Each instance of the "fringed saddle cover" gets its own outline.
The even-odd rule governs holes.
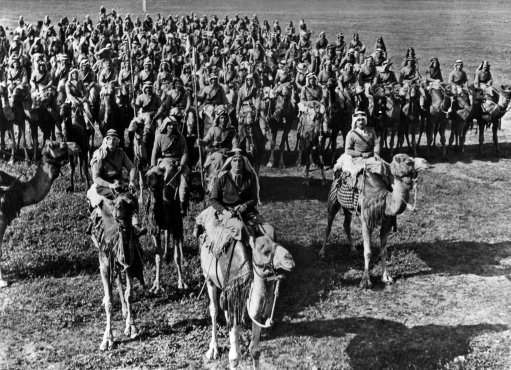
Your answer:
[[[334,180],[332,187],[335,188],[337,199],[340,204],[343,208],[348,210],[355,211],[358,207],[359,192],[357,188],[353,186],[351,176],[348,172],[342,172],[339,177]]]

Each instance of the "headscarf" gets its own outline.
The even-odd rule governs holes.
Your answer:
[[[237,155],[240,155],[243,159],[244,164],[244,168],[250,172],[253,176],[255,180],[256,184],[257,198],[257,205],[261,205],[260,198],[260,186],[258,176],[255,170],[250,162],[246,156],[241,154],[241,150],[239,149],[235,149],[235,154],[227,159],[221,169],[221,172],[225,171],[229,171],[231,167],[231,162],[233,157]]]

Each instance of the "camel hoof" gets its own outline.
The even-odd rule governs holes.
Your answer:
[[[8,287],[9,283],[5,280],[4,279],[0,279],[0,289],[3,288]]]
[[[327,259],[326,258],[326,247],[322,247],[318,254],[320,259],[323,260]]]
[[[394,283],[394,281],[392,277],[387,273],[384,273],[382,277],[382,282],[387,285],[390,285]]]
[[[160,284],[155,282],[151,288],[150,288],[149,292],[156,295],[163,294],[165,292],[164,288],[161,287]]]
[[[266,166],[268,168],[273,168],[273,163],[272,162],[268,162]]]
[[[182,281],[181,281],[179,282],[178,283],[178,290],[184,290],[188,289],[188,285]]]
[[[214,360],[218,359],[218,347],[214,346],[215,347],[210,347],[208,351],[206,353],[206,355],[205,355],[208,360]]]
[[[125,330],[124,332],[125,336],[130,337],[130,339],[135,339],[137,336],[138,338],[139,333],[135,326],[136,325],[128,325]]]
[[[103,351],[111,350],[113,347],[114,343],[112,339],[110,338],[103,340],[100,346],[100,350]]]
[[[361,281],[359,286],[360,286],[361,289],[368,289],[372,288],[372,283],[369,277],[365,276],[364,276]]]

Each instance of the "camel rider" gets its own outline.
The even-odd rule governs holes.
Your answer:
[[[91,160],[91,168],[93,184],[87,193],[87,197],[90,203],[91,208],[94,209],[104,201],[110,206],[118,193],[123,191],[125,180],[123,177],[123,170],[129,171],[129,188],[132,193],[136,190],[135,181],[136,174],[135,167],[122,148],[119,148],[120,138],[115,130],[112,129],[107,131],[106,135],[103,140],[102,144],[94,153]],[[132,215],[132,223],[138,236],[143,233],[143,229],[139,229],[138,210]]]
[[[438,58],[434,57],[430,59],[430,63],[429,68],[426,74],[426,82],[428,83],[428,87],[429,87],[433,84],[438,84],[442,82],[443,78]]]
[[[338,78],[338,84],[339,88],[343,91],[349,91],[353,85],[357,82],[357,76],[354,70],[353,64],[349,63],[346,63],[340,74]]]
[[[490,65],[488,61],[484,59],[476,71],[474,81],[474,87],[483,89],[486,95],[492,96],[493,91],[492,87],[493,83],[493,79],[490,70]]]
[[[132,87],[131,72],[129,62],[127,58],[126,58],[121,61],[121,66],[118,77],[118,84],[121,86],[130,86],[129,91],[133,91]]]
[[[323,91],[321,87],[317,83],[317,76],[310,72],[307,76],[307,84],[301,92],[300,97],[300,101],[303,102],[317,101],[317,102],[321,103],[323,99]]]
[[[332,68],[332,64],[330,60],[325,60],[324,64],[322,69],[318,75],[318,81],[319,85],[325,88],[327,83],[330,79],[335,79],[335,74]]]
[[[182,80],[177,76],[173,78],[171,89],[165,93],[163,97],[162,102],[155,115],[153,119],[154,120],[167,116],[172,108],[177,108],[181,114],[181,115],[185,116],[190,109],[192,103],[191,96],[188,91],[184,88]]]
[[[466,73],[463,69],[463,60],[457,60],[454,65],[454,69],[450,73],[448,79],[448,83],[452,86],[452,91],[455,95],[459,95],[463,94],[467,87],[468,79]]]
[[[87,98],[87,92],[80,77],[78,69],[72,69],[69,73],[69,75],[65,85],[67,102],[71,103],[71,106],[75,112],[76,111],[81,112],[83,109],[84,117],[88,122],[93,127],[92,116]]]
[[[239,123],[244,122],[247,114],[252,114],[252,112],[256,111],[258,94],[258,90],[256,85],[254,82],[254,75],[251,73],[246,76],[244,84],[240,88],[238,93],[238,97],[236,105],[236,115]],[[255,112],[257,118],[260,112]]]
[[[315,48],[319,51],[325,51],[328,45],[328,41],[326,37],[326,35],[324,31],[321,31],[319,35],[318,39],[315,44]]]
[[[143,60],[145,61],[144,62],[143,69],[136,75],[135,80],[135,91],[140,89],[144,87],[147,82],[150,82],[152,85],[156,79],[156,76],[154,75],[153,66],[153,61],[152,63],[151,58],[148,57]]]
[[[53,80],[51,74],[48,70],[46,62],[42,58],[37,61],[35,70],[32,74],[30,81],[30,85],[31,87],[33,100],[36,100],[48,102],[52,98],[51,94],[52,94],[51,88],[53,85]]]
[[[400,70],[399,83],[403,85],[411,85],[416,83],[420,81],[421,76],[417,69],[416,60],[414,57],[408,57],[406,63],[402,69]]]
[[[204,104],[214,105],[212,106],[224,105],[228,103],[224,90],[218,81],[218,75],[213,73],[209,76],[209,85],[205,86],[202,91],[198,94],[198,98],[203,101]]]
[[[358,64],[358,61],[355,55],[355,49],[351,48],[349,48],[346,54],[342,59],[339,66],[340,68],[344,68],[344,66],[348,63],[354,66],[356,64]]]
[[[247,225],[249,233],[253,235],[256,234],[254,226],[263,223],[258,213],[256,207],[259,201],[259,184],[257,175],[249,161],[242,153],[241,149],[237,148],[233,150],[234,155],[227,160],[218,176],[214,181],[210,195],[210,205],[216,210],[218,214],[223,214],[227,219],[235,216],[239,217]]]
[[[389,60],[387,60],[382,63],[380,71],[376,73],[376,75],[373,81],[374,86],[375,85],[392,85],[398,82],[395,73],[391,70],[392,62]]]
[[[283,59],[279,63],[279,68],[276,73],[275,78],[275,85],[292,81],[292,76],[289,67]]]
[[[116,82],[115,81],[116,78],[114,69],[112,63],[110,59],[105,59],[102,70],[99,72],[98,81],[100,88],[101,89],[108,85],[112,82]]]
[[[351,185],[355,187],[357,175],[365,168],[373,172],[383,174],[384,170],[380,157],[380,141],[376,134],[374,128],[368,127],[367,120],[367,114],[363,111],[357,111],[353,114],[352,121],[352,128],[347,135],[346,140],[345,151],[338,159],[334,167],[334,174],[340,170],[348,174],[351,179]]]
[[[188,208],[188,178],[190,172],[188,166],[188,150],[185,137],[180,132],[180,123],[175,116],[168,116],[162,123],[156,135],[151,157],[151,167],[157,166],[165,170],[164,179],[164,183],[168,183],[172,181],[171,174],[171,170],[174,165],[178,165],[179,183],[179,197],[182,215],[186,215]]]
[[[307,66],[303,63],[299,63],[296,68],[296,70],[295,85],[298,93],[302,93],[301,92],[305,87],[307,83],[307,78],[308,70]]]
[[[365,45],[360,41],[359,34],[354,32],[352,40],[350,42],[348,47],[355,50],[355,56],[360,64],[360,60],[362,60],[366,49]]]
[[[150,146],[154,134],[155,124],[153,118],[154,115],[157,111],[160,105],[160,100],[158,96],[153,92],[153,86],[152,82],[148,81],[143,85],[142,94],[138,95],[135,101],[135,106],[138,113],[138,117],[143,123],[144,128],[143,129],[142,141],[146,146]],[[146,148],[150,151],[151,149],[150,147]]]
[[[7,84],[9,95],[10,97],[16,87],[18,87],[24,90],[25,87],[28,83],[28,77],[25,69],[21,65],[19,58],[15,54],[11,58],[9,65],[9,68],[7,72]]]
[[[374,79],[377,73],[375,64],[374,60],[372,56],[366,57],[363,65],[362,65],[358,75],[358,81],[359,85],[363,87],[366,95],[368,98],[370,94],[369,90]]]

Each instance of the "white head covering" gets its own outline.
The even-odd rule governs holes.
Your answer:
[[[255,170],[250,162],[247,157],[242,154],[242,150],[238,148],[233,148],[233,151],[235,154],[227,159],[221,169],[221,171],[226,171],[230,170],[232,158],[237,155],[239,155],[243,158],[244,166],[249,172],[251,172],[256,182],[257,198],[257,204],[259,205],[261,204],[260,199],[260,186],[258,176]]]

